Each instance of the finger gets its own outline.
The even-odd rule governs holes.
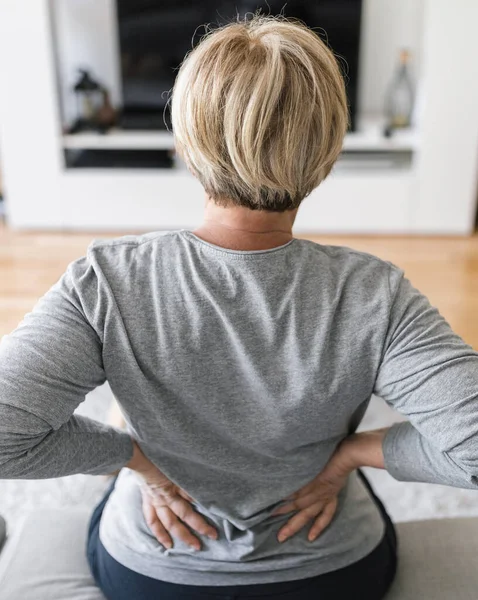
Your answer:
[[[290,506],[293,500],[299,496],[299,492],[294,492],[294,493],[285,498],[281,501],[286,503],[276,508],[270,515],[283,514],[290,511],[291,510]]]
[[[203,516],[196,512],[189,502],[179,496],[170,499],[168,503],[169,508],[185,523],[191,527],[191,529],[212,539],[217,539],[218,535],[217,530],[208,523]]]
[[[278,533],[278,540],[282,542],[296,533],[306,525],[311,519],[316,517],[322,510],[323,504],[320,502],[312,505],[301,511],[295,515],[287,522],[285,526],[280,529]]]
[[[336,498],[325,506],[321,514],[318,516],[310,530],[308,536],[308,540],[311,541],[315,540],[326,528],[330,523],[335,515],[338,503]]]
[[[309,506],[318,502],[322,502],[323,505],[327,500],[325,497],[321,498],[320,492],[315,488],[308,493],[305,493],[305,495],[297,495],[296,499],[280,507],[272,513],[272,515],[281,514],[287,514],[288,512],[306,509]]]
[[[146,523],[153,534],[158,540],[162,544],[169,549],[173,546],[172,540],[168,533],[162,525],[158,518],[155,508],[147,496],[143,496],[143,512]]]
[[[173,545],[171,541],[171,537],[168,532],[163,526],[160,520],[156,517],[155,519],[148,524],[151,531],[156,538],[165,548],[170,549]]]
[[[179,489],[178,492],[179,496],[180,495],[188,501],[191,502],[195,502],[195,500],[186,492],[182,489]]]
[[[171,536],[175,536],[191,547],[197,550],[201,550],[201,541],[195,536],[194,536],[186,526],[171,509],[169,506],[162,505],[156,508],[157,515],[162,524]]]
[[[294,505],[293,503],[290,503],[283,505],[276,509],[271,513],[271,516],[286,514],[291,511],[295,510]]]
[[[148,491],[156,508],[160,506],[166,506],[170,508],[174,514],[196,531],[214,540],[218,540],[218,533],[216,529],[207,522],[203,516],[196,512],[189,502],[183,496],[188,494],[182,489],[172,485],[156,487],[149,486]],[[196,541],[198,539],[193,536],[192,539]],[[163,522],[169,530],[169,527]]]

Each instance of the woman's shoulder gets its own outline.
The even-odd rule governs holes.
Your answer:
[[[381,273],[387,276],[393,272],[403,272],[398,266],[391,262],[373,254],[355,249],[347,246],[324,244],[310,240],[304,239],[298,239],[297,241],[301,251],[312,261],[323,265],[327,265],[335,271],[341,271],[345,273],[349,271],[358,272],[362,271],[370,272]]]
[[[175,231],[153,231],[137,234],[128,234],[112,238],[97,238],[92,241],[88,247],[88,251],[102,250],[107,251],[111,249],[122,249],[135,248],[157,242],[167,242],[179,235],[180,231],[173,230]]]
[[[108,239],[96,238],[89,244],[87,251],[87,259],[101,268],[114,268],[116,272],[120,269],[127,269],[134,265],[142,268],[146,268],[158,262],[162,256],[171,258],[173,254],[172,247],[178,244],[180,237],[180,231],[154,231],[137,234],[130,234]]]
[[[72,262],[68,267],[70,278],[77,283],[83,281],[88,278],[97,282],[108,282],[110,286],[118,287],[127,281],[136,281],[141,273],[146,279],[152,268],[161,261],[161,256],[164,258],[171,257],[171,246],[177,242],[177,231],[153,231],[136,235],[132,234],[110,238],[97,238],[90,242],[85,255]],[[98,284],[93,282],[93,286]]]

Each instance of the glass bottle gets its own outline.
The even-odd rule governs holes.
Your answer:
[[[404,49],[400,53],[399,64],[388,90],[386,100],[386,108],[387,126],[391,129],[410,127],[414,101],[414,90],[409,68],[410,54],[408,50]]]

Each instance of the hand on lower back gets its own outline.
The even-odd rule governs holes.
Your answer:
[[[278,532],[278,539],[281,543],[307,525],[311,525],[308,537],[309,541],[315,540],[331,522],[337,510],[338,495],[345,485],[348,477],[353,469],[344,460],[339,447],[322,472],[309,483],[287,498],[289,502],[274,511],[272,515],[286,514],[293,511],[298,511]]]
[[[390,428],[381,429],[353,434],[343,440],[322,472],[308,484],[288,498],[289,502],[274,511],[271,515],[284,514],[293,511],[298,511],[278,532],[278,541],[283,541],[296,533],[312,521],[308,537],[309,541],[313,541],[331,523],[337,508],[339,492],[343,489],[351,472],[360,467],[365,466],[384,469],[383,441]],[[285,538],[281,539],[281,534],[286,534]]]
[[[143,513],[148,526],[160,543],[169,548],[173,547],[172,534],[197,550],[201,550],[201,541],[191,533],[187,525],[192,529],[213,539],[217,539],[217,532],[201,515],[196,512],[190,502],[194,500],[183,490],[169,479],[141,452],[140,448],[136,444],[134,457],[127,467],[137,472],[140,477],[143,502]]]

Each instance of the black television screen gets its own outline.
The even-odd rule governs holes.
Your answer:
[[[204,0],[194,3],[189,0],[117,0],[123,95],[123,127],[137,129],[166,128],[164,121],[170,126],[169,114],[164,109],[179,66],[185,55],[205,32],[203,24],[219,25],[254,12],[260,8],[264,14],[279,14],[300,19],[315,30],[341,58],[341,62],[346,78],[351,117],[351,126],[354,130],[357,105],[359,54],[362,0],[239,0]]]

